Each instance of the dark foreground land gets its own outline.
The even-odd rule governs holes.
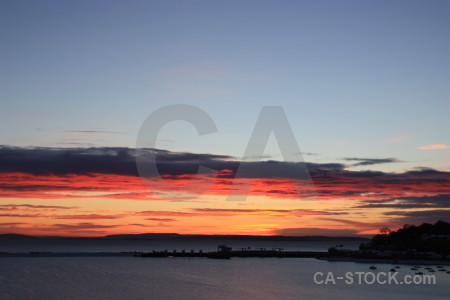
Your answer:
[[[367,243],[362,243],[358,250],[352,250],[333,247],[328,249],[328,255],[322,258],[332,261],[376,262],[382,262],[395,263],[399,261],[408,262],[412,264],[433,264],[438,261],[441,264],[450,264],[450,223],[443,221],[438,221],[434,224],[424,223],[418,226],[412,225],[405,225],[400,229],[396,231],[391,231],[387,228],[380,229],[380,234],[376,235]]]

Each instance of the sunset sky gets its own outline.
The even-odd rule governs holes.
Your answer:
[[[377,233],[380,227],[398,228],[406,224],[450,220],[450,0],[356,1],[346,0],[294,1],[0,1],[0,208],[0,233],[43,235],[97,236],[109,234],[154,232],[192,234],[325,235],[364,235]],[[240,163],[263,106],[282,106],[302,154],[297,162],[284,160],[276,139],[272,136],[262,156]],[[159,133],[155,150],[136,149],[139,130],[148,116],[160,108],[172,104],[190,104],[206,112],[216,124],[217,132],[199,136],[195,127],[183,121],[169,122]],[[162,177],[157,174],[143,182],[136,169],[136,159],[143,151],[156,156]],[[238,186],[250,186],[245,201],[227,201],[227,195]],[[298,180],[297,172],[303,161],[309,170],[309,178]],[[212,172],[195,175],[198,164],[210,168]],[[238,178],[233,177],[241,164],[248,170]]]

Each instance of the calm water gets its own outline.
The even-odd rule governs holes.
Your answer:
[[[356,284],[348,285],[338,280],[336,284],[320,285],[314,283],[313,278],[315,272],[333,272],[337,277],[347,272],[368,272],[370,265],[345,262],[330,262],[313,259],[241,258],[233,258],[229,260],[218,260],[202,258],[149,258],[127,257],[74,257],[70,258],[58,257],[23,257],[21,258],[0,258],[0,299],[365,299],[448,299],[450,292],[450,275],[443,272],[436,272],[436,285],[400,285]],[[392,265],[378,263],[376,272],[388,272]],[[408,266],[400,266],[399,275],[414,274]]]

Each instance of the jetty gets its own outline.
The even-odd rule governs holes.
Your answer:
[[[183,250],[179,251],[175,250],[171,251],[166,250],[162,251],[140,252],[135,254],[135,256],[144,257],[201,257],[221,259],[226,259],[234,257],[249,257],[272,258],[319,258],[327,256],[329,252],[313,251],[285,251],[281,248],[274,248],[270,249],[262,248],[253,249],[249,248],[241,248],[238,250],[233,250],[232,248],[225,245],[219,245],[217,251],[205,252],[201,250],[197,251],[192,250],[188,251]]]

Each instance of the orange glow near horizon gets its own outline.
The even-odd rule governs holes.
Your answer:
[[[316,197],[311,197],[311,191],[301,191],[299,196],[291,179],[239,179],[241,184],[250,184],[247,201],[227,201],[226,197],[230,188],[231,178],[220,178],[201,195],[193,197],[184,191],[180,182],[186,183],[189,178],[173,176],[167,179],[169,184],[149,190],[139,177],[132,176],[100,174],[76,175],[34,175],[22,173],[3,173],[0,179],[0,233],[12,233],[38,235],[95,236],[111,234],[140,233],[150,232],[190,234],[247,234],[266,235],[281,234],[288,235],[321,230],[337,235],[364,235],[376,233],[380,227],[398,228],[403,225],[400,217],[389,218],[390,208],[374,208],[370,210],[370,223],[367,222],[368,210],[360,206],[365,203],[388,198],[437,195],[448,190],[445,184],[429,182],[406,177],[401,184],[370,178],[313,178]],[[196,183],[201,184],[211,178],[199,177]]]

